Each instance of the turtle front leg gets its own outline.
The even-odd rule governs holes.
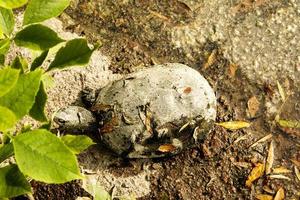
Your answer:
[[[82,103],[87,107],[85,108],[89,108],[92,107],[92,106],[96,100],[98,95],[99,91],[97,91],[88,87],[85,87],[81,92],[80,96],[81,96]]]

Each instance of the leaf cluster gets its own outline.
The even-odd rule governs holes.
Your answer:
[[[89,46],[85,38],[78,38],[68,41],[61,38],[55,31],[44,25],[41,22],[59,15],[68,7],[70,0],[27,0],[0,0],[0,198],[9,198],[32,192],[28,179],[33,179],[47,183],[63,183],[72,180],[82,178],[77,162],[76,155],[94,143],[87,136],[71,136],[67,135],[60,138],[45,129],[50,122],[45,112],[45,107],[47,99],[47,83],[48,72],[55,69],[63,69],[71,66],[86,65],[96,47],[92,50]],[[34,51],[38,55],[30,64],[25,57],[16,56],[12,62],[6,62],[6,56],[10,48],[13,43],[18,46]],[[25,115],[28,115],[44,124],[40,128],[32,130],[31,127],[23,127],[21,131],[16,131],[16,125]],[[15,19],[13,9],[17,8],[26,6],[24,14],[22,29],[14,34],[15,24]],[[62,43],[53,60],[47,60],[51,63],[47,69],[44,65],[50,51],[54,47]],[[6,162],[9,158],[11,162]]]

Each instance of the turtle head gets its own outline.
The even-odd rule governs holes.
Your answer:
[[[70,107],[63,108],[57,111],[54,116],[53,119],[54,122],[59,125],[59,128],[65,130],[83,130],[81,131],[87,130],[91,128],[96,125],[96,120],[92,113],[88,110],[82,107],[76,106],[68,106]]]

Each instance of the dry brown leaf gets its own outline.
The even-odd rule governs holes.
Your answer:
[[[119,126],[120,122],[119,118],[117,116],[113,116],[110,120],[111,121],[106,122],[101,128],[101,133],[104,134],[108,134],[112,132],[116,126]]]
[[[209,56],[205,64],[204,65],[204,69],[206,69],[215,63],[217,55],[217,49],[214,49]]]
[[[242,13],[246,13],[251,11],[263,5],[269,1],[271,0],[254,0],[256,1],[250,0],[243,0],[238,3],[238,4],[231,8],[231,9],[233,13],[233,14]]]
[[[254,143],[248,148],[250,148],[254,147],[259,144],[259,143],[264,142],[269,139],[272,138],[273,135],[271,134],[269,134],[265,136]]]
[[[189,3],[189,1],[185,2],[181,1],[178,1],[178,3],[180,7],[189,11],[193,11],[194,9],[194,7],[192,3]]]
[[[248,168],[251,167],[251,163],[245,162],[233,162],[233,165],[244,168]]]
[[[130,125],[134,124],[132,119],[125,115],[127,114],[123,113],[122,114],[122,118],[124,123],[128,125]]]
[[[156,57],[152,57],[150,58],[151,60],[151,64],[156,65],[161,64],[161,63]]]
[[[257,99],[256,96],[254,96],[250,98],[247,103],[248,109],[250,116],[251,117],[255,117],[256,114],[259,109],[260,103]]]
[[[280,127],[281,130],[290,135],[291,135],[295,136],[300,137],[300,129],[298,128],[299,129],[291,128]]]
[[[282,187],[280,188],[279,189],[276,194],[274,198],[274,200],[284,200],[285,196],[285,193],[283,188]]]
[[[278,90],[283,102],[287,99],[286,98],[285,93],[283,88],[279,82],[278,80],[277,82],[277,86]]]
[[[298,167],[300,167],[300,161],[299,161],[295,159],[290,159],[292,163]]]
[[[146,129],[146,134],[143,135],[143,140],[151,137],[153,133],[152,124],[153,116],[149,108],[149,107],[148,103],[147,105],[139,106],[138,112],[139,114],[139,116],[144,125]]]
[[[158,151],[165,153],[171,152],[177,149],[176,148],[174,145],[170,144],[165,144],[160,146],[159,145]]]
[[[274,157],[274,146],[273,141],[271,141],[269,146],[268,155],[267,157],[265,170],[266,174],[270,174],[271,173],[272,165],[273,167]]]
[[[255,195],[255,198],[259,200],[272,200],[273,198],[273,196],[265,194],[259,194]]]
[[[169,22],[171,20],[169,18],[157,12],[150,10],[149,12],[154,16],[159,18],[165,21]]]
[[[179,129],[178,133],[179,132],[180,133],[181,132],[187,128],[190,124],[191,122],[190,121],[186,123]]]
[[[247,179],[246,184],[247,187],[251,187],[252,183],[256,180],[260,178],[262,175],[263,177],[265,166],[265,165],[261,163],[258,163],[252,170],[250,173],[250,174]]]
[[[265,82],[264,85],[264,89],[263,89],[265,93],[269,96],[273,96],[274,94],[274,89],[272,85],[268,82]]]
[[[277,122],[281,119],[280,118],[279,114],[277,114],[274,119],[277,123],[279,123]]]
[[[299,169],[295,166],[294,165],[294,170],[297,178],[300,182],[300,174]]]
[[[152,114],[148,108],[149,107],[146,107],[145,114],[146,114],[145,123],[146,131],[147,129],[148,133],[153,134],[153,132],[151,122],[152,118]]]
[[[233,63],[230,63],[228,71],[230,77],[233,78],[235,75],[238,68],[238,65]]]
[[[277,121],[278,123],[281,127],[290,128],[300,128],[300,121],[292,120],[286,120],[280,119]]]
[[[276,175],[270,175],[268,176],[272,179],[278,179],[291,180],[289,177],[279,174],[274,174]]]
[[[216,124],[230,130],[235,130],[243,128],[246,128],[250,126],[251,124],[247,122],[243,121],[228,121],[230,122],[226,122],[216,123]]]
[[[138,111],[139,112],[139,116],[141,120],[144,124],[145,125],[146,118],[145,109],[142,105]]]
[[[238,143],[239,142],[247,139],[251,134],[252,133],[248,133],[248,134],[242,136],[236,139],[233,143],[234,144]]]
[[[263,189],[264,191],[270,194],[274,194],[275,193],[269,186],[265,185],[264,184]]]
[[[272,173],[277,174],[291,173],[292,171],[282,166],[281,167],[273,168]]]

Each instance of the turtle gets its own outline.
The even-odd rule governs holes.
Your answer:
[[[167,63],[146,68],[124,76],[119,80],[113,81],[96,92],[90,91],[84,92],[83,99],[87,107],[71,106],[58,110],[54,117],[54,122],[58,124],[61,129],[70,130],[97,130],[96,133],[101,141],[110,149],[119,156],[130,158],[154,158],[170,156],[177,154],[188,148],[193,147],[202,142],[210,131],[214,123],[216,116],[216,98],[213,90],[206,79],[196,70],[186,65],[177,63]]]

